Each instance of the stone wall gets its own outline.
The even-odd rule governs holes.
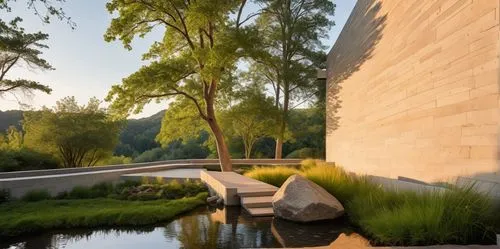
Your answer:
[[[499,69],[499,0],[359,0],[328,57],[327,128],[327,161],[335,161],[352,172],[396,178],[402,176],[428,181],[450,181],[459,176],[495,182],[500,182],[499,136],[500,132]]]

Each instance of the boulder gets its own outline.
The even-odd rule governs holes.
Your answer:
[[[216,205],[217,202],[219,198],[218,196],[211,196],[207,198],[206,202],[210,205]]]
[[[275,216],[285,219],[298,222],[307,222],[330,219],[334,219],[343,215],[344,213],[344,208],[338,200],[317,184],[299,175],[291,175],[285,182],[273,197],[273,208]]]

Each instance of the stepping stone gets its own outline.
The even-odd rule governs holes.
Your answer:
[[[277,189],[278,188],[260,188],[250,187],[248,188],[238,188],[237,193],[240,197],[251,197],[268,196],[272,196],[276,193]]]
[[[259,196],[257,197],[242,197],[241,200],[241,204],[246,207],[249,208],[268,207],[272,207],[272,196]]]
[[[273,209],[272,207],[269,207],[265,208],[245,208],[250,214],[250,215],[258,217],[259,216],[273,216],[274,214]]]

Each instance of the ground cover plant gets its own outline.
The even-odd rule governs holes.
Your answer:
[[[153,224],[166,221],[181,213],[189,211],[204,204],[208,195],[206,187],[199,181],[187,181],[180,183],[176,181],[165,183],[160,179],[152,182],[123,182],[115,185],[110,183],[102,183],[89,187],[78,186],[67,192],[62,192],[53,197],[47,190],[38,190],[30,191],[17,200],[10,199],[7,191],[2,190],[0,198],[0,238],[20,235],[27,233],[35,233],[49,229],[78,228],[89,228],[105,226],[131,226]]]
[[[79,228],[83,227],[87,228],[107,226],[132,226],[153,224],[169,220],[180,214],[191,210],[205,203],[207,193],[201,193],[196,196],[173,200],[137,201],[116,200],[107,198],[75,200],[48,200],[33,202],[26,202],[16,201],[5,203],[0,205],[0,238],[44,231],[48,229]]]
[[[422,245],[445,244],[490,244],[495,242],[495,211],[491,199],[474,191],[474,185],[463,187],[452,187],[445,191],[430,191],[418,193],[407,191],[390,191],[370,182],[366,177],[350,174],[338,166],[315,160],[304,160],[300,170],[284,170],[285,166],[263,168],[258,166],[244,174],[279,187],[286,178],[296,171],[321,186],[338,199],[344,206],[350,222],[375,245]]]

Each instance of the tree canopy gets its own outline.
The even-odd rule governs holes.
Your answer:
[[[43,110],[34,112],[25,112],[23,125],[25,133],[24,141],[25,147],[55,155],[62,161],[64,167],[82,167],[93,166],[100,160],[111,155],[118,141],[118,135],[122,125],[121,122],[110,120],[104,109],[99,107],[100,101],[94,98],[90,100],[87,105],[79,106],[74,97],[67,97],[57,102],[53,109],[45,108]]]

